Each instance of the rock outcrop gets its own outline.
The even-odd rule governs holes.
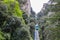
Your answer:
[[[26,14],[30,15],[31,9],[31,7],[30,0],[18,0],[19,4],[20,2],[20,7]]]

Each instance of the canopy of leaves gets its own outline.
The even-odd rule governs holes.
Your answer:
[[[20,5],[19,2],[17,0],[0,0],[0,40],[30,40],[31,36],[30,36],[29,28],[28,25],[25,24],[26,23],[26,20],[25,19],[28,19],[26,17],[29,17],[26,15],[22,14],[25,13],[20,9]],[[23,30],[22,28],[24,28]],[[28,29],[26,30],[26,29]],[[24,17],[25,16],[25,17]],[[27,31],[28,30],[28,31]],[[17,39],[18,38],[18,39]]]

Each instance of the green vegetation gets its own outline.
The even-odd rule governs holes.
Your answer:
[[[45,6],[47,6],[45,10],[45,11],[42,12],[46,15],[44,15],[39,18],[38,16],[39,20],[39,24],[41,27],[44,26],[44,31],[43,29],[44,33],[43,31],[44,34],[42,34],[41,30],[42,31],[41,29],[40,31],[40,35],[45,35],[44,36],[44,39],[45,40],[60,40],[59,36],[60,38],[60,31],[59,33],[60,29],[60,7],[59,9],[60,5],[60,1],[58,0],[51,0],[49,1],[53,3],[49,4],[47,2],[47,5]],[[43,37],[41,36],[40,36],[41,40],[43,39]],[[55,3],[57,4],[52,4]],[[45,14],[45,12],[46,12],[46,13]],[[50,12],[50,13],[49,14],[49,12]]]
[[[26,19],[29,17],[20,9],[20,5],[18,1],[16,0],[0,0],[0,40],[32,40],[32,37],[30,35],[29,26],[25,24],[29,23],[27,22],[29,21],[24,20]],[[26,17],[27,17],[27,18],[26,18]]]
[[[25,4],[27,2],[27,0],[0,0],[0,40],[33,40],[34,39],[34,31],[35,29],[34,27],[36,23],[36,20],[35,20],[35,12],[32,10],[32,8],[31,8],[31,14],[29,18],[26,12],[26,13],[20,9],[20,3],[21,5]],[[57,2],[57,4],[54,5],[53,4],[47,5],[47,7],[46,8],[45,11],[43,11],[43,13],[40,14],[40,13],[37,15],[38,16],[38,23],[40,27],[39,32],[41,34],[39,35],[40,36],[40,40],[43,40],[43,37],[45,40],[60,40],[60,8],[59,7],[60,7],[60,1],[59,0],[49,0],[52,1],[52,3],[54,2]],[[49,15],[49,12],[51,12],[51,14]],[[44,13],[44,15],[43,14]],[[44,37],[43,36],[44,36]]]

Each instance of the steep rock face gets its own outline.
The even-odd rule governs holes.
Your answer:
[[[17,0],[19,1],[21,10],[25,11],[24,12],[23,17],[24,18],[26,23],[30,29],[29,32],[30,32],[31,40],[35,39],[34,38],[34,28],[35,22],[34,24],[35,20],[34,22],[35,13],[31,7],[30,0]],[[28,15],[28,16],[27,17],[27,15]]]
[[[40,36],[42,34],[43,37],[44,35],[44,40],[60,40],[59,36],[60,36],[59,34],[60,32],[59,33],[60,26],[59,22],[60,24],[59,18],[60,20],[60,7],[59,9],[60,5],[60,0],[50,0],[49,2],[44,4],[43,7],[39,13],[37,14],[38,16],[39,21],[38,21],[41,27],[44,26],[44,31],[43,29],[44,33],[43,31],[44,34],[43,35],[40,31]],[[42,16],[42,14],[43,14],[43,15]],[[58,21],[57,22],[57,20],[58,20]],[[57,25],[58,25],[58,26],[57,27]],[[58,28],[59,28],[59,29],[58,30]]]
[[[31,7],[31,12],[30,17],[34,17],[33,18],[35,17],[35,13]]]
[[[49,0],[48,3],[44,3],[44,4],[41,10],[37,15],[39,17],[49,14],[50,12],[59,11],[55,9],[56,10],[52,10],[54,9],[56,4],[57,4],[56,0]],[[59,8],[58,6],[57,8]]]
[[[25,13],[29,15],[31,10],[31,7],[30,0],[18,0],[19,4],[20,2],[20,7]]]

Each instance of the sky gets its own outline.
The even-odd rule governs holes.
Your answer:
[[[31,6],[36,13],[37,14],[40,10],[41,12],[41,8],[43,7],[43,4],[48,2],[50,0],[30,0],[31,4]]]

